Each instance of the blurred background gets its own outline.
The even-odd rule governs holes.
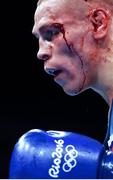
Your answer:
[[[65,94],[61,88],[56,84],[54,82],[52,78],[45,74],[43,70],[43,64],[37,60],[36,56],[38,49],[38,42],[33,36],[31,32],[34,20],[33,19],[35,8],[36,8],[37,0],[33,0],[15,1],[9,0],[11,1],[5,2],[1,6],[4,10],[1,15],[2,20],[1,21],[1,50],[0,73],[0,178],[8,178],[9,173],[9,169],[11,154],[15,144],[21,136],[28,131],[32,129],[54,130],[58,130],[71,131],[77,133],[84,134],[96,139],[102,143],[106,134],[107,126],[107,119],[108,107],[104,100],[97,94],[91,90],[87,90],[87,91],[75,97],[71,97]]]

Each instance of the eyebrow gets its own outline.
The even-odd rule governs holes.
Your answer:
[[[57,25],[59,25],[59,23],[46,23],[42,25],[41,25],[38,30],[39,32],[39,33],[43,31],[44,28],[44,30],[48,28],[54,27]],[[37,31],[36,33],[33,33],[37,39],[39,39],[39,35]],[[56,27],[56,28],[57,28],[58,27]]]
[[[41,25],[38,29],[39,30],[35,30],[37,31],[32,33],[37,37],[39,37],[38,31],[39,32],[40,32],[44,29],[48,28],[52,26],[52,23],[51,25],[49,24],[45,24]]]
[[[51,24],[52,25],[44,24],[40,26],[38,30],[37,30],[33,32],[32,30],[33,35],[38,39],[39,39],[39,35],[41,31],[42,33],[42,30],[48,28],[46,27],[51,27],[53,25]],[[39,33],[38,34],[38,32],[39,32]]]
[[[43,24],[43,25],[39,27],[39,32],[40,32],[44,29],[53,27],[56,28],[60,27],[60,23],[49,23],[47,24]]]

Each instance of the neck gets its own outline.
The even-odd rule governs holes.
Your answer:
[[[107,103],[109,106],[110,108],[112,103],[113,97],[113,91],[111,92],[106,92],[102,90],[104,89],[100,88],[101,89],[94,87],[93,89],[99,94],[100,94]]]
[[[111,57],[112,56],[108,56],[108,60],[107,58],[105,62],[104,60],[100,65],[99,69],[98,70],[97,78],[97,82],[94,86],[93,89],[101,95],[105,100],[108,104],[110,107],[112,102],[113,96],[113,56]]]

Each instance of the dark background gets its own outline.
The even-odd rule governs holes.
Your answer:
[[[37,129],[50,130],[50,129],[57,130],[61,130],[70,131],[87,135],[100,141],[103,142],[106,133],[107,127],[107,117],[108,107],[104,100],[97,94],[91,90],[87,90],[87,91],[75,97],[71,97],[65,94],[59,86],[53,82],[52,78],[48,77],[43,70],[43,64],[37,60],[36,56],[38,49],[38,43],[31,33],[33,24],[33,17],[36,6],[37,0],[11,1],[12,0],[2,3],[1,7],[4,10],[1,16],[3,21],[1,19],[1,49],[0,72],[0,178],[8,178],[10,161],[11,155],[13,148],[19,137],[29,130],[39,128]]]

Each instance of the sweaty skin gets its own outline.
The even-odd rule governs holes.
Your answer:
[[[39,40],[39,50],[37,55],[38,59],[41,59],[44,63],[44,69],[48,74],[53,75],[54,81],[60,85],[67,94],[71,95],[75,95],[83,91],[88,88],[91,88],[98,92],[107,102],[110,106],[113,95],[113,36],[112,38],[113,30],[113,5],[111,0],[108,0],[108,3],[105,3],[105,0],[91,0],[87,1],[83,0],[56,0],[43,0],[39,2],[35,13],[34,22],[33,33]]]

